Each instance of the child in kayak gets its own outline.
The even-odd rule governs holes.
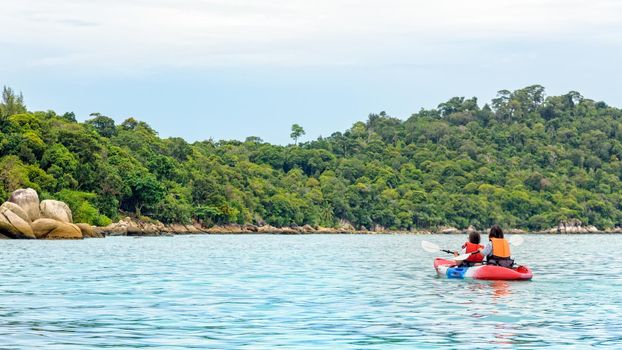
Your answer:
[[[458,264],[458,266],[465,267],[473,266],[476,264],[482,263],[484,257],[480,251],[484,248],[480,243],[481,238],[479,232],[471,232],[468,236],[468,241],[463,244],[461,254],[474,253],[470,257]],[[454,254],[458,255],[456,251]]]
[[[481,252],[486,258],[486,263],[489,265],[496,265],[510,268],[514,265],[514,260],[510,258],[511,255],[509,243],[504,237],[502,229],[498,225],[494,225],[491,229],[489,235],[489,242]]]

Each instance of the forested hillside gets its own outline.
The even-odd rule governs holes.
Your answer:
[[[372,228],[377,225],[392,229],[433,228],[441,225],[487,227],[495,223],[510,227],[541,229],[556,225],[561,220],[575,218],[603,229],[622,224],[622,111],[572,92],[561,96],[545,96],[543,87],[536,85],[512,92],[503,90],[488,104],[480,106],[475,98],[455,97],[431,110],[421,110],[404,121],[382,113],[369,115],[366,121],[356,123],[348,130],[315,140],[286,146],[269,144],[254,136],[243,141],[207,141],[188,143],[180,138],[162,138],[146,123],[130,118],[118,125],[110,118],[95,112],[85,123],[77,123],[73,113],[28,112],[22,97],[9,88],[4,89],[0,112],[0,197],[6,199],[11,191],[20,187],[33,187],[44,197],[63,200],[71,206],[75,220],[104,225],[118,218],[121,211],[159,220],[166,223],[200,221],[206,224],[243,223],[266,223],[276,226],[303,224],[333,226],[343,219],[358,227]]]

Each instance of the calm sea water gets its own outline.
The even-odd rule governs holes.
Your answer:
[[[622,348],[622,235],[526,236],[526,243],[512,252],[518,261],[533,267],[535,278],[530,282],[495,282],[448,280],[436,277],[432,265],[434,255],[421,251],[420,242],[425,239],[449,248],[457,248],[465,238],[461,236],[370,235],[315,235],[293,236],[259,235],[204,235],[154,238],[131,238],[123,237],[77,241],[0,241],[0,255],[4,267],[0,272],[0,349],[93,349],[97,348],[200,349],[397,349],[428,348],[584,348],[588,346]]]

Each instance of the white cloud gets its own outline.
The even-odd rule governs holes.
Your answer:
[[[377,62],[405,62],[421,60],[440,59],[457,45],[478,44],[494,41],[582,40],[619,45],[622,26],[622,3],[614,0],[473,0],[469,1],[455,0],[418,1],[408,0],[317,0],[313,1],[293,0],[256,1],[244,0],[107,0],[82,1],[70,0],[32,0],[6,1],[1,7],[0,22],[10,31],[0,39],[2,46],[18,47],[27,52],[29,57],[14,57],[5,51],[1,59],[6,68],[7,63],[24,68],[36,66],[101,68],[127,70],[166,66],[183,66],[198,67],[226,65],[328,65],[371,64]]]

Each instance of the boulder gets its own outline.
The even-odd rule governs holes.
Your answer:
[[[10,224],[4,215],[0,214],[0,234],[7,237],[12,238],[23,238],[21,232],[14,227],[14,226]]]
[[[283,227],[278,230],[277,233],[282,234],[297,234],[301,233],[296,229],[291,227]]]
[[[106,235],[105,231],[100,227],[93,227],[93,231],[96,236],[99,237],[104,238]]]
[[[380,225],[375,224],[371,227],[371,231],[379,233],[386,232],[386,228],[385,227]]]
[[[41,217],[52,219],[66,223],[72,223],[72,214],[71,210],[67,204],[63,202],[55,200],[43,200],[40,204],[40,213]]]
[[[14,203],[10,202],[4,202],[0,207],[0,211],[5,210],[3,209],[9,210],[11,211],[30,224],[31,224],[31,221],[28,215],[21,207]]]
[[[247,224],[242,227],[243,229],[244,230],[248,232],[258,232],[258,227],[254,225],[250,224]]]
[[[337,230],[334,228],[318,226],[316,230],[316,233],[335,233]]]
[[[60,222],[53,219],[43,218],[34,221],[32,224],[33,231],[37,239],[41,239],[46,238],[49,233],[58,227]]]
[[[30,187],[26,189],[19,189],[14,191],[9,198],[9,202],[15,203],[23,209],[27,214],[31,222],[40,218],[40,204],[38,195],[36,191]]]
[[[259,227],[257,232],[262,233],[276,233],[280,230],[275,227],[270,225],[264,225]]]
[[[584,226],[580,220],[576,219],[570,219],[567,221],[560,221],[557,227],[552,228],[545,231],[545,232],[566,234],[573,233],[594,233],[601,232],[597,227],[593,226]]]
[[[226,233],[230,233],[225,227],[216,225],[218,226],[209,227],[206,231],[208,233],[221,234]]]
[[[127,223],[121,221],[117,223],[112,223],[102,228],[101,227],[102,234],[110,236],[123,236],[127,235],[127,230],[128,228]]]
[[[199,231],[202,233],[225,234],[235,234],[253,232],[257,232],[257,228],[251,224],[252,227],[247,227],[247,225],[242,226],[238,224],[229,224],[227,225],[216,225],[203,230],[203,228]]]
[[[2,207],[0,210],[0,219],[3,223],[0,229],[1,233],[6,234],[11,237],[15,238],[34,239],[36,238],[33,232],[33,230],[29,222],[26,221],[6,207]]]
[[[128,236],[142,236],[143,234],[143,230],[140,228],[136,226],[132,225],[128,226],[127,225],[126,234]]]
[[[74,224],[81,230],[83,238],[103,238],[103,234],[102,236],[101,233],[97,232],[94,231],[93,226],[90,225],[85,223],[76,223],[78,224]]]
[[[459,232],[461,231],[454,227],[442,227],[439,229],[439,233],[448,234],[452,234],[461,233]]]
[[[179,224],[171,224],[169,225],[170,231],[171,233],[180,234],[185,234],[189,233],[187,228],[183,225]]]
[[[76,225],[46,218],[41,218],[33,222],[33,230],[37,238],[42,239],[81,239],[84,237],[80,228]]]
[[[351,223],[347,220],[343,219],[341,219],[339,223],[339,228],[343,231],[354,231],[355,229]]]
[[[526,234],[527,232],[521,229],[509,229],[505,231],[507,232],[505,233],[510,234]]]
[[[203,232],[204,231],[200,230],[193,225],[184,225],[188,233],[198,234]]]
[[[160,225],[151,223],[148,223],[144,225],[143,230],[144,234],[147,235],[153,236],[157,235],[161,235],[163,231],[160,229]]]
[[[588,226],[585,229],[587,233],[597,233],[601,231],[596,227],[592,225]]]
[[[68,223],[64,223],[59,221],[57,227],[48,234],[45,238],[48,239],[83,239],[82,233],[79,227],[73,224]]]

